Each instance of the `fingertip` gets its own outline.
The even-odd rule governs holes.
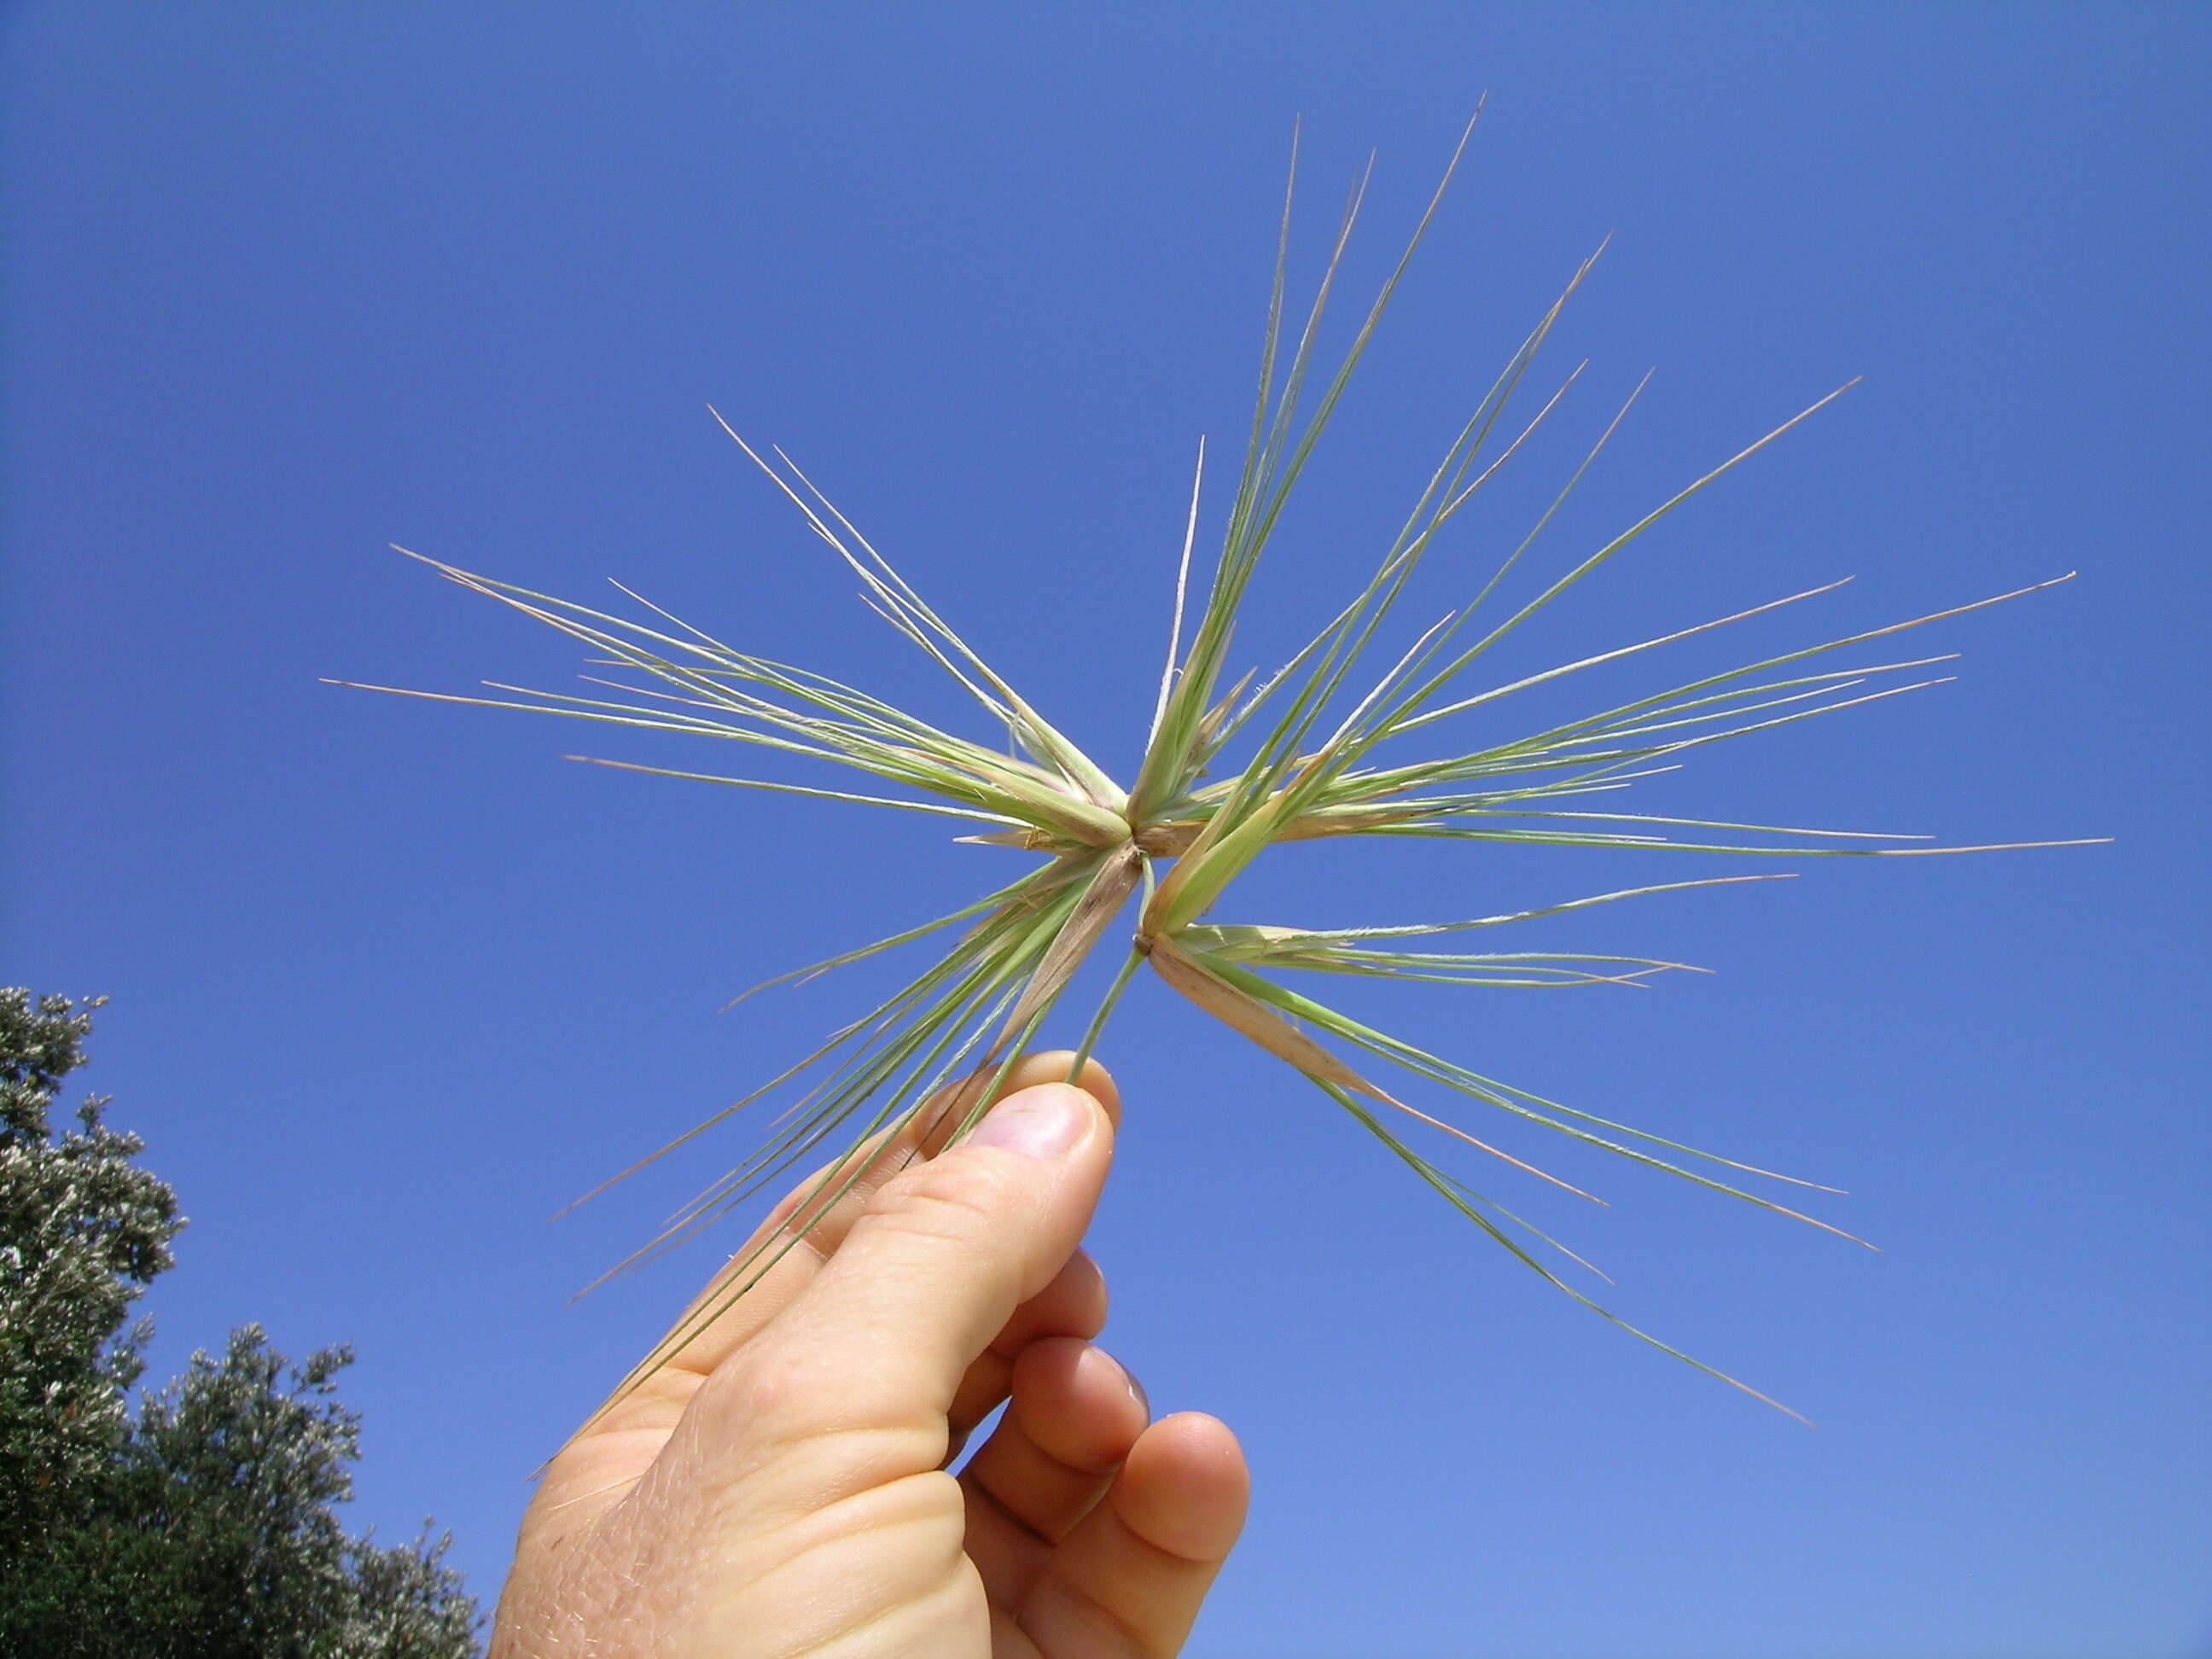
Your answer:
[[[1152,1432],[1158,1437],[1162,1455],[1170,1455],[1179,1462],[1194,1468],[1204,1466],[1241,1485],[1249,1485],[1249,1470],[1238,1437],[1220,1419],[1206,1413],[1187,1411],[1170,1414],[1152,1425]]]
[[[1133,1533],[1167,1553],[1194,1563],[1216,1563],[1226,1557],[1242,1530],[1249,1503],[1250,1474],[1237,1436],[1218,1419],[1201,1413],[1179,1413],[1151,1425],[1132,1447],[1112,1495],[1115,1510]]]
[[[1073,1336],[1094,1340],[1105,1327],[1110,1295],[1103,1272],[1088,1252],[1079,1247],[1046,1288],[1020,1308],[994,1348],[1018,1358],[1022,1346],[1041,1336]]]
[[[1108,1353],[1085,1340],[1048,1337],[1030,1344],[1018,1357],[1012,1370],[1010,1408],[1023,1431],[1046,1455],[1073,1469],[1103,1474],[1120,1466],[1145,1430],[1148,1414],[1131,1374]]]
[[[1016,1066],[1005,1085],[1007,1093],[1040,1083],[1071,1083],[1097,1101],[1111,1123],[1118,1129],[1122,1108],[1118,1089],[1107,1068],[1096,1057],[1087,1057],[1073,1079],[1068,1075],[1075,1057],[1073,1050],[1057,1049],[1042,1051],[1024,1056]]]

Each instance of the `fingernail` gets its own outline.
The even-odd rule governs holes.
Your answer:
[[[1121,1370],[1129,1392],[1148,1424],[1152,1420],[1152,1413],[1148,1396],[1139,1380],[1124,1365]]]
[[[1080,1138],[1089,1121],[1089,1101],[1082,1093],[1063,1084],[1033,1085],[1006,1098],[989,1111],[971,1137],[972,1145],[997,1147],[1041,1158],[1056,1158],[1066,1152]]]

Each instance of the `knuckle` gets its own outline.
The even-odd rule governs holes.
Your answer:
[[[830,1355],[804,1345],[773,1341],[744,1352],[734,1370],[735,1395],[743,1413],[750,1418],[775,1420],[821,1400],[836,1380],[836,1370]]]
[[[866,1230],[963,1246],[988,1234],[1000,1225],[1012,1198],[1003,1170],[966,1159],[947,1159],[915,1166],[889,1182],[872,1196],[858,1225]]]

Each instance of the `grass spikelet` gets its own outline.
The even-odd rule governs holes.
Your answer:
[[[750,1251],[631,1380],[647,1374],[754,1283],[901,1131],[963,1134],[1097,948],[1123,951],[1110,987],[1084,1016],[1075,1076],[1135,974],[1148,969],[1237,1035],[1304,1077],[1519,1264],[1655,1348],[1722,1376],[1595,1305],[1531,1253],[1538,1246],[1589,1264],[1448,1173],[1394,1133],[1384,1114],[1412,1119],[1529,1177],[1592,1195],[1364,1076],[1346,1056],[1466,1109],[1547,1132],[1849,1239],[1842,1230],[1763,1194],[1753,1182],[1833,1190],[1681,1145],[1524,1091],[1373,1029],[1286,982],[1331,975],[1516,989],[1643,988],[1688,964],[1627,956],[1452,949],[1468,934],[1666,892],[1782,878],[1746,873],[1600,891],[1474,918],[1310,928],[1222,921],[1213,914],[1251,864],[1277,843],[1377,836],[1803,859],[1989,852],[1895,834],[1705,820],[1611,810],[1611,798],[1697,749],[1933,687],[1942,656],[1842,663],[1837,654],[2054,585],[2051,581],[1771,655],[1504,739],[1455,751],[1444,734],[1474,709],[1494,716],[1519,693],[1820,598],[1833,583],[1498,684],[1478,678],[1489,651],[1666,518],[1843,392],[1827,392],[1507,605],[1500,595],[1635,401],[1623,404],[1531,529],[1468,598],[1376,670],[1373,652],[1422,561],[1455,516],[1562,403],[1579,369],[1521,413],[1540,351],[1591,262],[1575,271],[1456,430],[1373,568],[1310,641],[1271,676],[1229,678],[1234,625],[1274,528],[1444,193],[1467,135],[1342,356],[1324,366],[1318,344],[1366,180],[1356,186],[1303,318],[1287,313],[1283,271],[1292,229],[1286,191],[1250,431],[1210,573],[1193,583],[1206,463],[1201,444],[1146,749],[1126,789],[993,668],[785,455],[723,428],[861,585],[864,602],[942,670],[975,705],[984,742],[921,719],[835,679],[733,647],[622,590],[635,613],[603,611],[423,558],[437,575],[574,637],[597,668],[582,695],[487,684],[488,695],[400,694],[544,714],[614,727],[685,732],[864,775],[864,789],[574,757],[659,775],[956,819],[963,842],[1019,853],[1027,866],[971,904],[769,981],[803,979],[928,939],[934,957],[898,990],[673,1147],[769,1094],[789,1097],[761,1146],[678,1212],[632,1262],[667,1249],[791,1173],[827,1159],[789,1225]]]

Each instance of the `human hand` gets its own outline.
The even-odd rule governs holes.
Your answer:
[[[1103,1326],[1106,1292],[1097,1267],[1077,1248],[1105,1180],[1120,1108],[1104,1069],[1087,1065],[1079,1090],[1064,1085],[1070,1054],[1026,1057],[1006,1079],[1006,1093],[968,1140],[933,1156],[967,1108],[960,1100],[876,1149],[862,1176],[763,1278],[636,1388],[597,1416],[554,1458],[526,1516],[495,1625],[490,1659],[1159,1659],[1176,1653],[1243,1520],[1249,1480],[1235,1437],[1214,1418],[1184,1413],[1153,1424],[1136,1382],[1090,1340]],[[1011,1395],[1008,1413],[957,1478],[946,1469],[971,1429]],[[798,1224],[811,1177],[770,1215],[754,1241]],[[727,1267],[693,1306],[712,1306]]]

